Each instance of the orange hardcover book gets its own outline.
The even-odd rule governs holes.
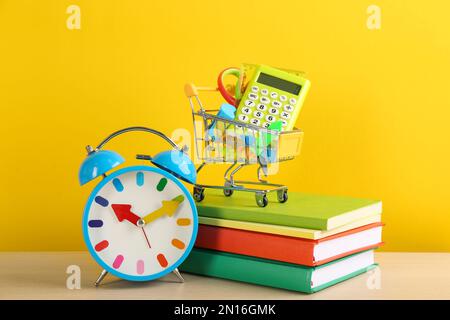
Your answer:
[[[359,252],[379,247],[382,243],[381,239],[382,223],[378,222],[363,226],[327,237],[317,240],[306,239],[252,231],[205,225],[199,225],[199,229],[195,247],[238,254],[308,266],[316,266]]]

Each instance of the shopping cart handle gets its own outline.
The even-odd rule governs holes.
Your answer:
[[[196,87],[195,85],[191,83],[187,83],[184,88],[185,94],[187,97],[198,96],[198,92]]]
[[[200,91],[217,91],[218,89],[214,87],[198,87],[191,83],[187,83],[184,88],[185,94],[188,98],[191,97],[200,95],[197,93]]]

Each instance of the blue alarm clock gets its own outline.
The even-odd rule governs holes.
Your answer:
[[[196,180],[196,168],[185,152],[170,139],[159,131],[143,127],[131,127],[117,131],[109,136],[95,148],[87,147],[88,155],[81,165],[79,173],[79,181],[82,185],[102,175],[103,180],[96,186],[90,195],[84,210],[82,225],[84,240],[91,255],[103,269],[95,284],[99,285],[108,272],[127,281],[146,281],[156,279],[172,272],[183,282],[183,279],[177,268],[187,257],[195,242],[198,226],[197,210],[192,196],[181,180],[193,184]],[[124,163],[124,158],[112,150],[102,150],[103,146],[114,137],[130,131],[142,131],[151,133],[163,138],[172,145],[173,150],[162,152],[153,157],[145,155],[137,155],[138,159],[150,160],[154,166],[141,165],[124,167],[109,174],[110,170]]]

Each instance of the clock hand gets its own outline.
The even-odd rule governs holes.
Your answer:
[[[150,249],[151,247],[151,246],[147,235],[144,228],[141,228],[141,230],[142,230],[145,237],[147,243]]]
[[[137,225],[142,227],[146,224],[150,223],[159,218],[165,215],[172,216],[175,212],[180,204],[184,201],[184,197],[183,195],[179,195],[171,200],[166,200],[162,201],[162,206],[158,209],[138,220]]]
[[[111,206],[119,222],[121,222],[124,220],[126,220],[135,225],[138,226],[138,222],[140,218],[140,217],[135,214],[131,212],[131,205],[125,204],[112,204]]]

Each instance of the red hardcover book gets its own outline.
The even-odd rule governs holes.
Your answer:
[[[381,234],[383,224],[379,222],[370,224],[350,230],[317,240],[305,239],[266,233],[206,225],[199,225],[199,229],[195,247],[220,251],[297,264],[309,266],[317,266],[352,254],[358,252],[378,247],[382,245]]]

